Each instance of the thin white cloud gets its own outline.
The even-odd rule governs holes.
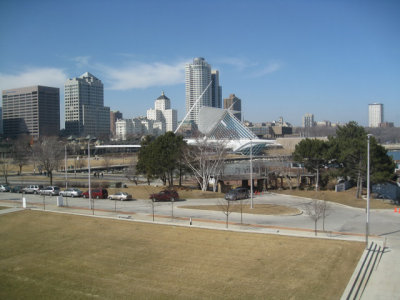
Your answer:
[[[269,62],[265,67],[261,63],[251,61],[245,58],[231,57],[225,57],[217,60],[218,63],[225,65],[231,66],[235,68],[241,72],[246,72],[248,77],[260,77],[276,72],[282,68],[282,63],[277,61],[273,61]]]
[[[247,68],[253,67],[258,65],[258,63],[252,62],[251,62],[247,59],[235,57],[225,57],[223,58],[217,59],[217,63],[226,65],[230,65],[240,70],[243,70]]]
[[[2,90],[35,85],[41,85],[55,87],[62,87],[68,77],[65,72],[61,69],[55,68],[28,68],[16,74],[10,74],[0,73],[0,89]]]
[[[102,74],[109,83],[110,89],[117,90],[126,90],[138,88],[146,88],[154,86],[159,86],[174,85],[184,83],[184,62],[179,62],[175,64],[156,63],[136,63],[120,68],[111,67],[103,65],[97,65],[96,67]]]
[[[78,56],[71,59],[71,60],[75,62],[76,63],[78,67],[82,67],[90,65],[89,64],[89,59],[92,57],[88,56]]]
[[[261,77],[275,72],[281,69],[282,68],[282,64],[278,62],[270,62],[269,64],[260,70],[254,71],[251,75],[251,77]]]

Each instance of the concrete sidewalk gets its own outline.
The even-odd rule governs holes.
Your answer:
[[[387,241],[386,247],[387,247],[379,263],[372,274],[370,279],[361,298],[363,300],[375,300],[380,299],[384,300],[395,299],[400,299],[400,284],[399,280],[400,270],[400,240],[398,239],[392,238]]]

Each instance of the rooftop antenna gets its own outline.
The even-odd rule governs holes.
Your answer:
[[[212,83],[212,81],[210,81],[210,83],[208,85],[201,94],[190,109],[187,113],[184,118],[181,122],[177,128],[174,132],[174,134],[176,134],[180,128],[181,126],[192,111],[196,105],[197,105],[199,101],[210,86]]]

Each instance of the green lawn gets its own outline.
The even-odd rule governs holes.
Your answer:
[[[274,235],[256,234],[159,225],[34,211],[23,211],[0,216],[0,299],[223,299],[339,299],[364,249],[364,243],[330,240],[299,238]]]

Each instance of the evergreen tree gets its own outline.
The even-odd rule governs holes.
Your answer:
[[[141,148],[138,159],[137,170],[140,173],[146,175],[148,182],[153,178],[157,178],[161,179],[164,185],[173,186],[173,178],[175,170],[179,167],[179,162],[182,156],[182,148],[186,145],[182,137],[176,135],[172,132],[168,132],[152,141],[150,137],[148,137],[142,141]]]
[[[316,184],[315,189],[318,190],[319,188],[319,170],[325,165],[327,161],[326,156],[327,158],[327,153],[328,147],[327,142],[317,139],[310,139],[308,138],[303,140],[298,144],[296,145],[295,150],[293,154],[293,157],[295,161],[303,163],[305,167],[308,171],[316,171]]]
[[[365,182],[367,173],[367,133],[363,127],[353,121],[343,126],[339,126],[336,137],[329,137],[329,157],[339,162],[342,167],[340,170],[341,175],[357,182],[357,186],[356,197],[360,199],[363,182]],[[387,155],[387,151],[383,147],[379,145],[374,137],[370,137],[370,142],[371,183],[377,183],[392,179],[394,170],[394,164],[391,158]]]

